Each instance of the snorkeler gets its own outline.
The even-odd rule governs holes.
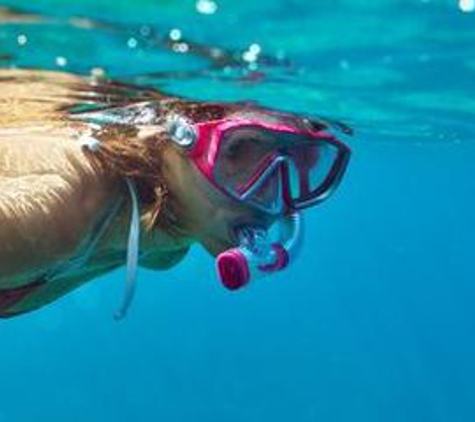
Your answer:
[[[9,317],[40,308],[84,283],[127,263],[127,287],[124,302],[116,317],[123,317],[133,297],[137,265],[162,271],[182,261],[192,244],[199,242],[215,257],[219,277],[227,288],[235,290],[247,284],[254,278],[282,270],[293,261],[302,236],[301,211],[325,200],[339,184],[349,160],[350,150],[332,135],[326,122],[266,109],[250,103],[208,103],[167,96],[153,89],[83,78],[59,72],[1,70],[0,75],[0,298],[0,317]]]

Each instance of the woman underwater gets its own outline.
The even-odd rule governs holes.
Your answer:
[[[0,70],[0,317],[10,317],[42,307],[86,282],[127,263],[127,287],[124,302],[116,317],[123,317],[133,297],[136,265],[157,270],[169,269],[182,260],[193,243],[200,242],[216,259],[219,276],[226,287],[236,289],[246,284],[254,277],[281,270],[292,260],[301,237],[301,211],[324,200],[341,181],[349,158],[349,149],[329,133],[326,122],[278,112],[247,103],[204,103],[167,96],[155,90],[56,72],[17,70]]]

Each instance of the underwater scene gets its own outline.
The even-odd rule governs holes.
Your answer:
[[[130,91],[141,100],[171,98],[218,103],[239,102],[256,110],[279,110],[287,116],[304,116],[311,128],[292,123],[260,122],[254,114],[247,118],[264,133],[278,131],[290,139],[297,134],[333,144],[343,155],[349,147],[352,158],[329,171],[338,187],[330,199],[305,210],[301,228],[303,240],[298,256],[287,269],[265,276],[234,292],[223,287],[216,272],[214,245],[196,243],[179,264],[161,272],[140,266],[137,275],[137,290],[127,316],[118,322],[113,317],[122,300],[132,252],[79,288],[40,309],[0,321],[0,422],[128,422],[133,421],[202,422],[475,422],[475,0],[75,0],[0,0],[0,112],[2,97],[12,99],[9,71],[31,70],[30,82],[41,78],[37,72],[48,71],[48,88],[67,79],[74,88],[79,84],[75,74],[90,79],[103,104],[114,104],[116,90]],[[17,102],[33,124],[41,124],[33,109],[56,93],[48,89],[30,105],[27,86]],[[3,128],[19,117],[0,115],[0,144],[4,141]],[[78,217],[65,217],[63,226],[74,225]],[[148,114],[133,110],[134,117],[148,121]],[[177,142],[187,143],[187,137],[178,128]],[[87,145],[93,152],[95,138],[87,137]],[[81,116],[91,110],[87,107],[76,110]],[[211,228],[221,222],[208,217]],[[79,87],[81,102],[88,96]]]

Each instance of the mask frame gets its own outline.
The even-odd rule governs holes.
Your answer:
[[[185,151],[201,174],[215,187],[227,196],[239,201],[249,203],[260,210],[273,214],[289,213],[302,210],[318,204],[326,199],[333,193],[340,183],[346,170],[351,154],[349,147],[325,130],[320,128],[316,129],[311,125],[303,125],[268,122],[264,120],[250,117],[233,117],[197,123],[192,123],[180,116],[175,116],[169,120],[168,128],[172,141]],[[285,153],[285,149],[276,149],[275,154],[269,158],[268,163],[258,174],[253,174],[245,190],[241,192],[236,192],[218,181],[214,173],[219,157],[219,152],[226,134],[230,131],[246,127],[261,129],[278,134],[287,134],[302,137],[308,145],[314,140],[323,145],[327,144],[336,150],[336,156],[330,169],[317,189],[300,198],[293,197],[289,173],[292,160],[291,154]],[[278,167],[281,186],[283,209],[270,209],[251,200],[252,196],[265,184],[269,177],[272,177]]]

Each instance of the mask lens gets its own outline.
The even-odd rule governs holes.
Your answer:
[[[224,134],[223,140],[220,144],[214,169],[214,178],[219,185],[234,196],[240,197],[246,193],[267,169],[269,161],[275,151],[275,146],[264,137],[256,128],[248,127],[230,130]]]
[[[284,201],[288,208],[304,208],[322,200],[329,194],[337,183],[344,167],[341,162],[340,151],[337,145],[331,142],[295,134],[267,130],[257,126],[248,126],[227,130],[219,143],[216,158],[213,168],[213,178],[218,186],[232,196],[243,201],[248,201],[267,211],[276,212],[283,209]]]
[[[249,192],[248,196],[246,198],[249,202],[266,211],[275,214],[281,212],[283,209],[282,175],[282,164],[278,161],[274,161],[274,163],[269,165],[270,171],[268,171],[260,178]]]
[[[333,144],[317,141],[314,143],[293,148],[288,154],[291,158],[289,166],[289,183],[290,191],[289,193],[291,202],[298,206],[313,200],[317,197],[324,195],[326,191],[330,189],[332,184],[330,180],[337,161],[339,151]]]

